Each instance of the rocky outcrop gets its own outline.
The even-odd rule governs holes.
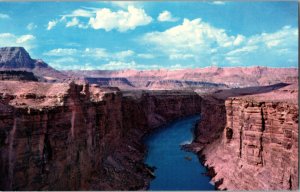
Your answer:
[[[103,92],[95,87],[91,87],[73,84],[68,85],[62,84],[22,83],[18,82],[1,82],[1,107],[0,116],[1,146],[0,150],[1,156],[1,189],[18,190],[22,189],[31,190],[65,190],[86,189],[92,177],[103,168],[104,157],[114,149],[122,131],[121,96],[120,92]],[[31,88],[24,92],[17,87],[27,86]],[[6,87],[2,87],[5,83]],[[2,90],[6,90],[4,94]]]
[[[199,154],[202,159],[204,164],[212,170],[211,175],[218,189],[241,190],[294,190],[298,189],[298,108],[297,98],[298,92],[296,86],[288,86],[272,92],[258,94],[250,96],[228,97],[222,106],[221,100],[214,108],[210,106],[216,104],[216,100],[210,100],[211,104],[204,104],[202,110],[202,120],[199,125],[197,131],[197,137],[193,144],[194,148]],[[202,102],[206,103],[208,100]]]
[[[194,93],[188,92],[183,93],[161,92],[124,93],[124,98],[118,89],[112,88],[100,88],[96,85],[89,86],[85,85],[58,83],[53,84],[47,83],[6,81],[2,81],[0,85],[0,168],[0,190],[116,190],[130,190],[145,189],[153,175],[153,170],[143,163],[146,150],[141,139],[152,127],[157,127],[177,118],[188,115],[199,113],[201,98]]]
[[[27,51],[22,47],[2,47],[4,48],[0,48],[0,68],[27,68],[32,69],[35,67],[34,62],[33,58],[32,60],[31,58]]]
[[[22,47],[0,47],[0,71],[5,71],[9,70],[18,71],[25,71],[32,72],[37,76],[49,81],[65,81],[67,78],[67,76],[60,72],[54,69],[47,64],[41,60],[36,60],[31,58],[28,52]]]

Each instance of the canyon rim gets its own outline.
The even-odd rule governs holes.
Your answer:
[[[113,1],[104,2],[0,2],[0,190],[152,190],[151,183],[160,180],[161,166],[166,166],[170,172],[162,174],[167,179],[154,187],[159,190],[176,182],[187,181],[181,186],[186,186],[195,181],[194,190],[299,190],[298,131],[299,108],[298,101],[298,2],[237,2],[231,1],[171,2]],[[150,162],[159,162],[159,166],[146,163],[152,154]],[[183,178],[178,177],[181,170],[185,170]],[[161,138],[150,143],[149,138]],[[194,136],[185,138],[183,132]],[[167,149],[169,155],[162,154]],[[178,190],[188,190],[183,187]]]

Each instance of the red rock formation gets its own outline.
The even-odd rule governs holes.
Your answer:
[[[162,92],[158,93],[152,92],[142,93],[139,98],[135,98],[136,94],[126,93],[126,97],[122,99],[122,93],[116,89],[105,89],[94,86],[58,83],[52,84],[48,83],[1,81],[0,88],[0,183],[0,190],[86,190],[90,189],[99,190],[128,190],[145,189],[153,175],[151,169],[143,163],[145,149],[141,140],[143,136],[150,128],[159,126],[176,118],[200,112],[200,97],[194,93],[187,92],[183,93]]]
[[[166,69],[150,70],[115,70],[109,71],[105,70],[73,71],[65,71],[66,74],[75,77],[81,76],[97,78],[125,78],[137,88],[150,89],[171,89],[192,88],[195,84],[191,85],[186,82],[209,82],[223,85],[224,84],[230,87],[232,87],[266,86],[282,82],[291,83],[297,82],[298,76],[298,68],[273,68],[257,66],[255,67],[226,67],[222,68],[218,67],[211,67],[191,69],[186,69],[170,70]],[[127,85],[123,87],[126,89]]]
[[[121,118],[121,94],[117,92],[109,92],[103,93],[100,89],[92,88],[91,98],[87,87],[77,85],[29,83],[28,84],[17,82],[1,82],[1,93],[5,92],[2,96],[1,100],[0,123],[2,140],[1,151],[1,189],[21,189],[34,190],[49,189],[64,190],[87,189],[87,185],[93,174],[101,168],[103,161],[102,156],[116,146],[115,143],[120,137],[122,125]],[[21,87],[27,87],[27,92],[22,91]],[[43,93],[43,89],[48,92]]]
[[[288,86],[272,92],[246,96],[228,98],[224,104],[211,108],[215,101],[211,99],[211,104],[205,104],[202,109],[203,119],[198,127],[198,133],[194,145],[194,149],[199,151],[206,166],[213,168],[212,176],[214,181],[219,189],[242,190],[279,190],[298,189],[298,105],[297,101],[298,91],[296,86]],[[210,116],[214,112],[217,119]],[[221,122],[219,115],[224,115]],[[214,138],[209,135],[215,132]],[[223,112],[225,107],[226,113]]]

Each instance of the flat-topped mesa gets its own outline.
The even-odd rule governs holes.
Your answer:
[[[28,52],[22,47],[3,47],[1,48],[0,49],[0,68],[10,69],[17,68],[24,68],[33,69],[35,66],[35,61],[32,59],[31,58]]]

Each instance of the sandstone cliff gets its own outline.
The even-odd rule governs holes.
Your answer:
[[[124,98],[118,89],[110,88],[104,89],[97,86],[57,83],[52,84],[48,83],[1,81],[0,88],[0,171],[0,190],[7,190],[106,190],[128,190],[145,189],[153,175],[151,168],[146,166],[143,162],[146,151],[141,139],[151,128],[160,126],[167,122],[183,116],[199,113],[200,109],[201,98],[194,93],[186,92],[181,94],[169,92],[126,93]]]
[[[210,172],[214,182],[219,189],[240,190],[279,190],[298,189],[298,104],[297,100],[298,92],[296,85],[281,88],[275,91],[248,96],[230,97],[225,100],[218,98],[218,102],[216,102],[217,95],[209,97],[210,99],[203,100],[202,111],[202,120],[199,125],[197,131],[197,137],[193,145],[195,151],[198,151],[205,165],[210,168]]]

